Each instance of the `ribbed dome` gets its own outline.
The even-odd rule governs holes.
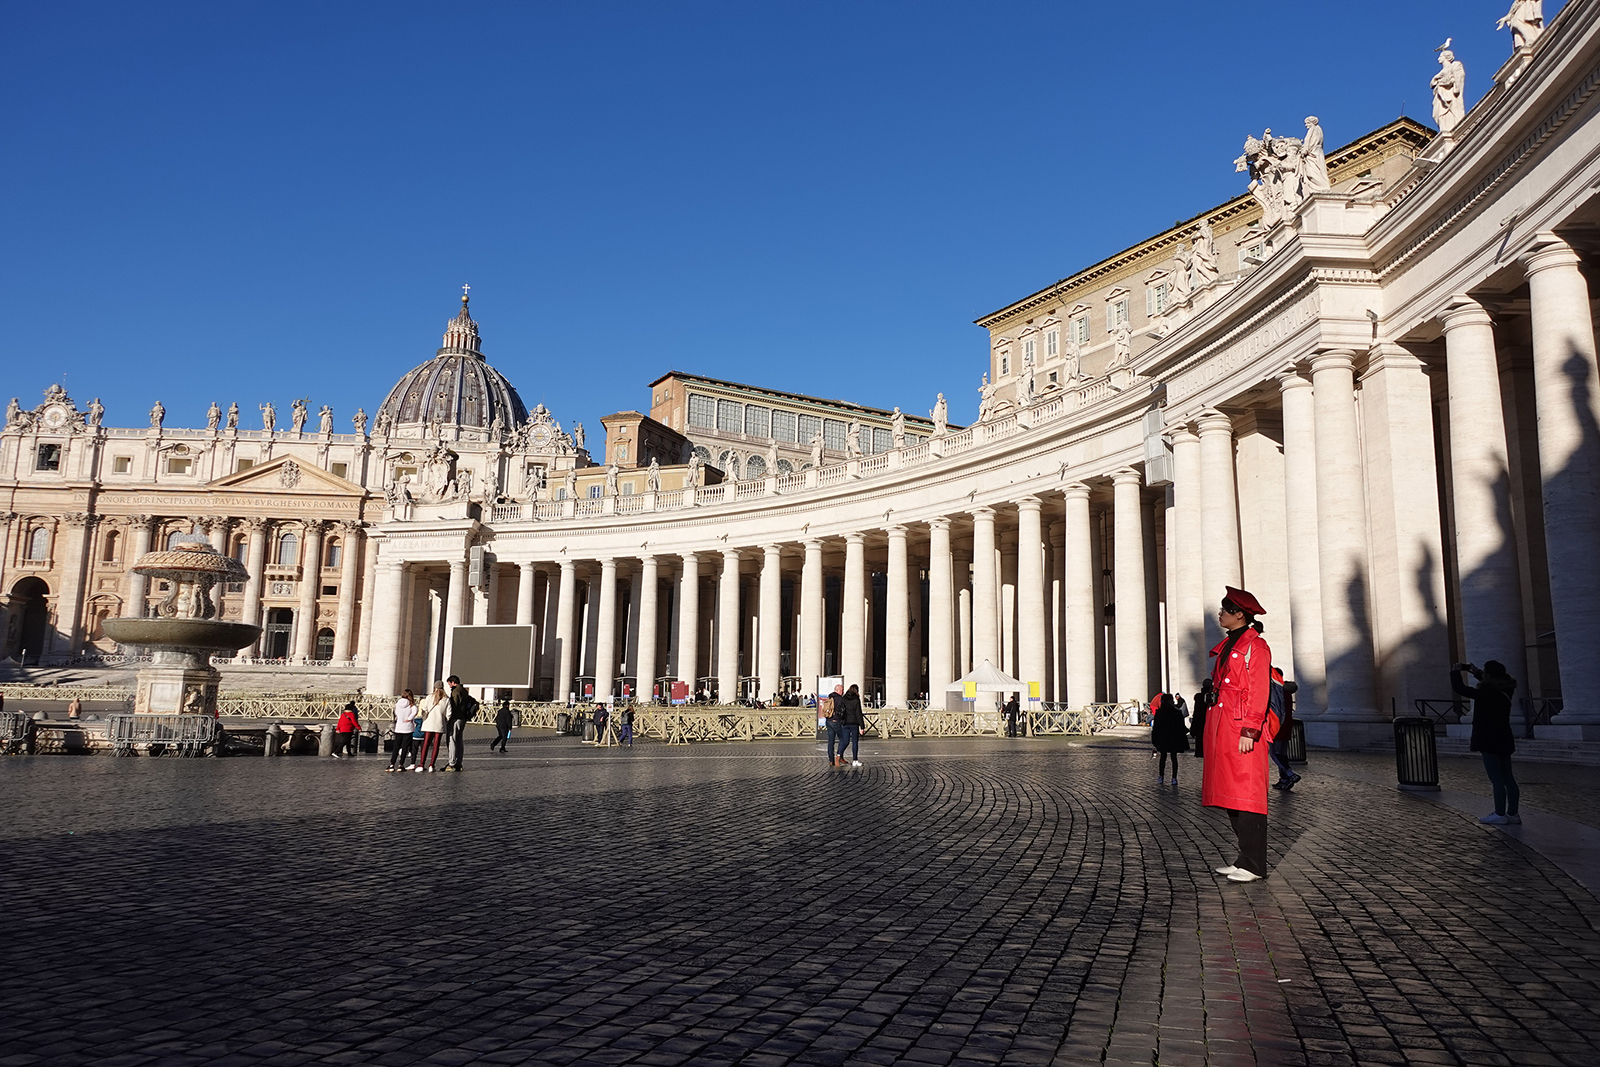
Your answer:
[[[448,324],[443,345],[435,357],[411,370],[394,386],[378,410],[377,418],[381,425],[385,418],[395,426],[435,423],[487,429],[497,418],[506,429],[521,425],[527,418],[527,409],[514,388],[505,377],[485,362],[479,344],[478,326],[468,313],[468,298],[464,294],[460,314]]]

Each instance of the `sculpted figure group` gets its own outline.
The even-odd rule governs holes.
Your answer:
[[[1306,136],[1302,138],[1273,136],[1270,128],[1266,129],[1260,139],[1247,135],[1242,155],[1234,161],[1236,171],[1249,173],[1249,190],[1262,207],[1264,228],[1269,229],[1288,219],[1307,195],[1330,188],[1324,153],[1323,133],[1317,117],[1306,117]]]

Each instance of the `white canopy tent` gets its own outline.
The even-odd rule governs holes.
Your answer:
[[[993,693],[997,694],[1020,693],[1025,705],[1029,691],[1027,684],[1007,674],[986,659],[964,677],[950,683],[947,687],[947,710],[957,710],[960,706],[954,703],[955,699],[966,700],[965,694],[970,683],[976,693]],[[997,722],[998,708],[974,706],[974,711],[981,716],[995,715]],[[962,694],[958,699],[949,694]]]

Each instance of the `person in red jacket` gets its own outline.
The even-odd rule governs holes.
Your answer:
[[[1234,863],[1215,869],[1233,882],[1251,882],[1267,876],[1267,764],[1272,725],[1268,719],[1272,658],[1255,617],[1266,612],[1249,592],[1228,586],[1218,618],[1227,635],[1211,652],[1214,662],[1211,676],[1217,692],[1216,701],[1206,717],[1201,803],[1226,809],[1240,849]]]
[[[336,724],[335,731],[335,742],[332,752],[333,758],[341,758],[341,754],[352,757],[356,754],[352,746],[352,741],[360,728],[356,704],[352,701],[346,704]]]

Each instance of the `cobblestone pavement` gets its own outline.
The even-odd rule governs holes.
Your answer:
[[[0,895],[8,922],[0,981],[0,1067],[17,1064],[881,1064],[1593,1064],[1600,1061],[1600,904],[1541,854],[1453,809],[1336,772],[1391,767],[1382,757],[1334,756],[1290,796],[1272,796],[1273,877],[1249,886],[1224,882],[1210,868],[1232,859],[1225,816],[1198,807],[1198,764],[1186,759],[1182,786],[1158,786],[1149,753],[1133,742],[985,741],[868,742],[860,769],[829,769],[810,743],[597,750],[549,736],[514,744],[510,756],[474,755],[465,774],[380,774],[380,759],[173,760],[49,757],[0,759]],[[1600,788],[1564,772],[1544,794],[1594,810]]]

